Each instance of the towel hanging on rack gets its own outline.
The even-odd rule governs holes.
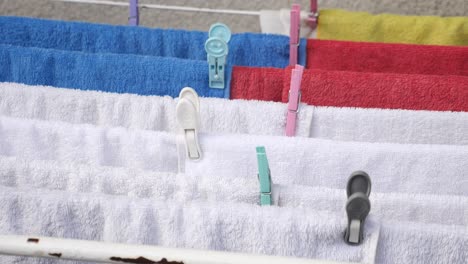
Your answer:
[[[371,217],[367,218],[363,246],[352,247],[345,244],[342,236],[346,223],[341,215],[298,208],[279,208],[227,203],[200,203],[184,204],[173,202],[161,202],[150,199],[126,198],[108,195],[98,195],[91,197],[87,194],[73,194],[55,191],[47,192],[0,187],[0,215],[12,217],[2,219],[5,224],[0,225],[0,232],[7,235],[21,233],[40,235],[59,235],[66,238],[102,240],[108,242],[126,242],[151,244],[161,246],[219,250],[261,254],[302,257],[363,263],[372,263],[375,257],[380,264],[395,263],[414,263],[421,259],[426,262],[449,263],[462,263],[466,255],[467,232],[465,226],[425,225],[418,223],[386,221],[379,222]],[[7,263],[16,259],[11,257],[1,257]],[[418,248],[418,250],[408,251],[408,248]],[[449,246],[451,254],[446,254]],[[13,218],[12,212],[16,212]]]
[[[414,74],[441,75],[459,75],[468,76],[468,47],[398,44],[344,41],[320,40],[315,40],[309,39],[307,42],[307,68],[334,71],[380,72],[391,73]]]
[[[172,29],[154,29],[142,27],[133,27],[50,20],[18,17],[0,17],[0,35],[3,36],[0,43],[12,45],[94,53],[112,53],[171,57],[194,60],[206,61],[206,52],[203,45],[208,38],[208,32],[178,30]],[[231,65],[274,67],[283,68],[289,65],[289,37],[251,33],[233,34],[229,44],[229,53],[227,62]],[[306,52],[307,43],[305,39],[301,39],[299,51],[299,64],[305,66]]]
[[[465,169],[468,165],[466,157],[468,150],[468,146],[425,145],[349,142],[345,142],[305,138],[296,138],[272,136],[238,135],[201,135],[200,144],[204,154],[204,158],[196,162],[185,159],[185,170],[187,174],[200,175],[217,175],[220,181],[225,177],[240,177],[257,171],[255,153],[251,153],[251,149],[259,145],[264,146],[268,151],[268,158],[272,172],[275,176],[274,180],[275,184],[294,184],[335,188],[343,188],[343,183],[352,171],[363,170],[373,175],[373,191],[388,193],[392,192],[448,195],[468,195],[468,183],[465,179]]]
[[[408,16],[388,14],[379,14],[375,15],[364,12],[353,12],[337,9],[329,9],[327,10],[320,10],[320,21],[317,36],[320,39],[392,43],[422,44],[439,45],[451,45],[464,46],[468,45],[468,17],[448,17],[426,16]]]
[[[221,180],[211,175],[197,175],[166,173],[136,169],[76,164],[62,164],[55,160],[32,160],[11,156],[0,155],[0,175],[4,176],[0,179],[0,186],[8,187],[15,183],[14,187],[20,189],[30,189],[48,191],[63,191],[69,193],[84,193],[91,196],[100,194],[124,196],[135,198],[145,198],[160,201],[176,201],[182,203],[190,203],[207,201],[225,203],[258,204],[259,196],[259,181],[255,176],[225,177]],[[372,216],[379,219],[403,222],[418,222],[423,224],[459,225],[465,227],[468,223],[468,219],[465,215],[465,208],[468,201],[468,196],[422,194],[388,193],[373,192],[370,198],[372,205]],[[275,206],[342,213],[346,202],[343,186],[339,189],[316,186],[290,185],[283,185],[273,184],[273,188]],[[275,171],[272,170],[272,181],[275,181]],[[347,179],[343,174],[343,185]]]
[[[0,83],[0,114],[11,117],[36,119],[102,126],[117,126],[135,129],[176,132],[175,108],[177,99],[165,97],[96,92],[38,86],[31,86],[14,83]],[[318,107],[302,104],[297,115],[296,136],[329,139],[345,141],[380,142],[414,144],[433,144],[468,145],[468,112],[448,112],[353,108]],[[285,112],[287,108],[286,104],[263,101],[229,100],[213,98],[200,98],[201,123],[200,128],[201,132],[215,133],[265,135],[283,136],[286,122]]]
[[[239,177],[243,175],[250,176],[257,171],[255,152],[250,151],[259,145],[264,145],[269,151],[270,168],[275,171],[275,184],[297,184],[335,188],[343,188],[343,179],[352,171],[362,169],[373,175],[374,192],[396,192],[449,195],[467,195],[468,187],[464,172],[468,164],[468,146],[432,145],[411,145],[380,143],[346,142],[307,138],[292,138],[280,136],[225,135],[199,134],[199,142],[204,157],[199,161],[184,161],[186,174],[201,175],[210,175],[214,177]],[[167,133],[114,127],[110,128],[55,122],[1,117],[0,122],[0,135],[1,141],[0,154],[22,157],[26,159],[56,160],[64,164],[70,163],[117,167],[125,167],[163,172],[177,172],[179,168],[176,135]]]
[[[304,70],[301,88],[301,101],[308,104],[320,106],[349,107],[378,108],[416,110],[451,111],[468,111],[468,76],[449,76],[427,75],[382,73],[339,71]],[[291,71],[287,69],[234,67],[232,72],[231,87],[231,99],[246,99],[288,102],[288,95],[291,75]]]
[[[229,91],[230,67],[226,67],[227,85],[226,89],[209,89],[208,84],[208,65],[206,61],[186,60],[176,58],[132,55],[124,54],[74,52],[50,49],[20,47],[0,44],[0,60],[4,62],[0,67],[0,81],[6,81],[37,85],[51,85],[60,87],[87,90],[97,90],[121,93],[132,93],[150,95],[167,95],[176,97],[182,87],[191,85],[201,96],[220,97],[229,97]]]

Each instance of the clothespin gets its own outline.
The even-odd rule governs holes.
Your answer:
[[[300,42],[300,22],[301,24],[300,17],[300,5],[298,4],[293,4],[291,8],[290,15],[290,66],[295,66],[298,62],[298,49]]]
[[[129,0],[129,16],[128,21],[129,25],[134,26],[138,26],[139,24],[139,13],[138,4],[138,0]]]
[[[265,147],[261,146],[256,147],[258,167],[258,175],[260,186],[260,205],[264,206],[265,205],[273,205],[272,194],[272,184],[270,170],[265,150]]]
[[[209,66],[209,87],[214,88],[225,89],[225,72],[226,58],[228,54],[228,43],[231,37],[231,32],[229,28],[225,25],[221,23],[215,23],[210,27],[208,40],[205,43],[205,49],[207,53],[207,58]]]
[[[184,87],[181,91],[179,95],[179,100],[176,107],[176,113],[178,124],[182,128],[184,136],[186,153],[188,158],[194,160],[201,159],[202,155],[199,144],[198,135],[199,126],[200,120],[200,114],[199,99],[198,95],[195,90],[189,87]]]
[[[296,128],[296,121],[301,99],[301,83],[304,67],[300,65],[296,65],[292,72],[290,86],[288,104],[288,108],[286,120],[286,136],[295,136]]]
[[[313,29],[315,29],[317,27],[318,23],[319,12],[318,11],[318,5],[317,0],[311,0],[310,3],[310,11],[307,20],[307,24]]]
[[[366,172],[360,171],[355,171],[350,177],[347,184],[347,195],[348,199],[346,205],[346,211],[348,218],[348,223],[344,238],[346,243],[355,245],[360,244],[363,240],[363,232],[366,218],[370,211],[371,207],[369,197],[371,190],[371,181],[369,176]]]

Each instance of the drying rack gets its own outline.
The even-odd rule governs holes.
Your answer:
[[[219,251],[195,250],[191,249],[169,248],[145,245],[119,244],[95,241],[67,239],[59,238],[36,236],[0,235],[0,255],[22,256],[84,261],[102,263],[177,264],[299,264],[343,264],[352,262],[337,262],[322,260],[273,256],[248,254]],[[194,7],[151,4],[138,4],[138,8],[143,8],[178,11],[215,13],[255,16],[261,15],[259,11],[202,8]],[[103,0],[52,0],[58,2],[90,4],[129,7],[132,3]],[[311,7],[312,14],[317,8],[316,0],[311,0]]]

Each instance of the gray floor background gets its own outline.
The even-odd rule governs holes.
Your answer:
[[[121,7],[57,2],[52,0],[0,0],[0,15],[7,15],[22,16],[103,23],[112,24],[127,24],[128,7]],[[365,11],[373,13],[389,13],[411,15],[464,16],[468,16],[468,0],[323,0],[319,2],[319,8],[341,8],[356,11]],[[260,32],[259,20],[257,16],[247,16],[168,11],[151,9],[141,9],[140,14],[140,24],[144,26],[164,28],[176,28],[206,31],[212,23],[223,22],[230,26],[233,32]],[[140,0],[141,3],[146,3],[200,7],[249,10],[276,9],[289,7],[293,0],[209,0],[205,1],[191,0]],[[303,8],[308,7],[308,0],[295,1],[301,3]],[[126,2],[126,0],[113,0]]]

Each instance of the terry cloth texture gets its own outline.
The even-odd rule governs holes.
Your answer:
[[[307,43],[307,68],[334,71],[382,72],[391,73],[414,74],[441,75],[468,75],[468,47],[403,44],[373,43],[367,42],[336,41],[326,40],[315,40],[309,39]]]
[[[362,263],[374,263],[375,258],[379,264],[396,263],[416,263],[421,260],[425,263],[464,263],[467,258],[467,248],[468,232],[464,226],[450,226],[404,222],[384,221],[380,222],[372,217],[368,217],[364,231],[364,240],[361,246],[349,246],[343,240],[343,232],[347,222],[344,215],[298,208],[261,207],[254,205],[226,203],[189,203],[163,202],[152,200],[104,195],[74,194],[57,191],[18,190],[14,188],[0,187],[0,233],[5,234],[36,234],[42,236],[50,236],[104,241],[122,243],[141,243],[169,247],[188,248],[311,258]],[[9,262],[19,258],[11,257],[4,257]]]
[[[73,52],[50,49],[34,48],[6,45],[0,45],[0,81],[24,83],[34,85],[45,85],[86,90],[97,90],[121,93],[133,93],[145,95],[166,95],[177,97],[181,89],[187,86],[194,88],[200,96],[215,97],[229,97],[229,86],[230,68],[227,68],[227,89],[213,89],[208,87],[208,64],[204,61],[186,60],[175,58],[171,58],[122,54]]]
[[[184,59],[206,61],[207,56],[204,46],[208,36],[208,32],[163,29],[154,29],[142,27],[117,26],[77,22],[73,22],[17,17],[0,17],[0,32],[1,38],[0,43],[21,46],[98,53],[117,53],[166,57],[172,57]],[[229,50],[227,61],[228,65],[235,65],[273,67],[283,68],[289,65],[289,37],[284,36],[248,33],[233,34],[228,44]],[[306,40],[302,38],[299,51],[299,63],[305,66],[306,50]]]
[[[186,174],[217,176],[221,182],[224,177],[241,177],[245,175],[257,178],[258,168],[255,149],[258,146],[265,146],[273,182],[286,185],[293,184],[334,188],[342,188],[352,172],[359,170],[366,171],[372,178],[373,191],[387,193],[396,192],[413,194],[468,195],[468,181],[466,181],[466,169],[468,165],[467,156],[468,146],[395,144],[381,143],[346,142],[318,139],[269,136],[239,135],[226,136],[216,135],[207,135],[199,137],[204,159],[198,161],[186,160],[185,165]]]
[[[176,172],[178,165],[177,147],[175,137],[167,133],[137,130],[130,130],[118,127],[109,128],[97,127],[90,125],[74,125],[60,122],[40,121],[29,119],[1,118],[0,129],[0,155],[18,156],[30,159],[47,160],[56,160],[64,164],[71,163],[122,167],[137,168],[162,172]]]
[[[468,46],[468,17],[447,17],[425,16],[407,16],[388,14],[381,14],[375,15],[364,12],[351,12],[338,9],[320,10],[320,21],[318,24],[318,33],[317,37],[320,39],[356,41],[373,42],[394,43],[423,44],[438,45],[447,45]]]
[[[147,96],[87,91],[40,86],[31,86],[15,83],[0,83],[0,114],[5,116],[36,119],[103,126],[117,126],[135,129],[176,132],[178,128],[175,112],[177,101],[169,97]],[[468,145],[468,112],[454,112],[420,111],[385,109],[351,108],[318,107],[301,104],[297,119],[296,136],[349,141],[428,144]],[[285,131],[287,104],[265,101],[231,100],[212,98],[200,98],[200,132],[217,133],[235,133],[261,135],[284,135]]]
[[[417,110],[452,111],[468,111],[468,76],[448,76],[405,74],[360,72],[338,71],[304,70],[301,86],[301,102],[318,106],[377,108]],[[231,84],[231,99],[246,99],[279,101],[288,102],[288,95],[290,87],[291,69],[234,67]]]
[[[95,166],[123,167],[164,172],[177,172],[179,167],[185,166],[186,173],[192,175],[206,175],[222,181],[223,177],[257,177],[258,170],[256,159],[255,146],[266,146],[274,183],[282,184],[296,184],[334,188],[343,188],[349,175],[355,170],[364,170],[372,176],[373,188],[376,192],[395,192],[450,195],[467,195],[468,185],[465,173],[468,166],[468,147],[448,145],[422,145],[333,141],[321,139],[244,135],[237,134],[225,135],[199,134],[199,138],[203,159],[196,162],[185,162],[182,155],[180,165],[177,143],[182,144],[174,134],[144,130],[125,129],[120,127],[108,128],[85,125],[71,124],[55,121],[44,121],[1,117],[0,122],[0,155],[15,156],[26,159],[55,160],[63,164],[86,164]]]
[[[49,190],[61,190],[70,193],[86,193],[90,195],[102,194],[154,199],[160,201],[177,201],[183,203],[188,203],[198,201],[243,203],[255,205],[259,203],[259,182],[256,176],[246,177],[224,177],[222,181],[207,175],[192,176],[187,174],[165,173],[135,169],[69,164],[60,165],[56,160],[31,160],[14,157],[0,156],[0,185],[22,189]],[[398,221],[406,221],[447,225],[468,225],[468,218],[465,208],[468,201],[468,196],[407,194],[401,193],[384,193],[372,192],[370,198],[372,205],[371,215],[378,219]],[[344,188],[340,189],[294,185],[278,185],[274,184],[273,189],[275,204],[281,207],[298,207],[321,211],[329,211],[337,213],[342,213],[347,200]]]

